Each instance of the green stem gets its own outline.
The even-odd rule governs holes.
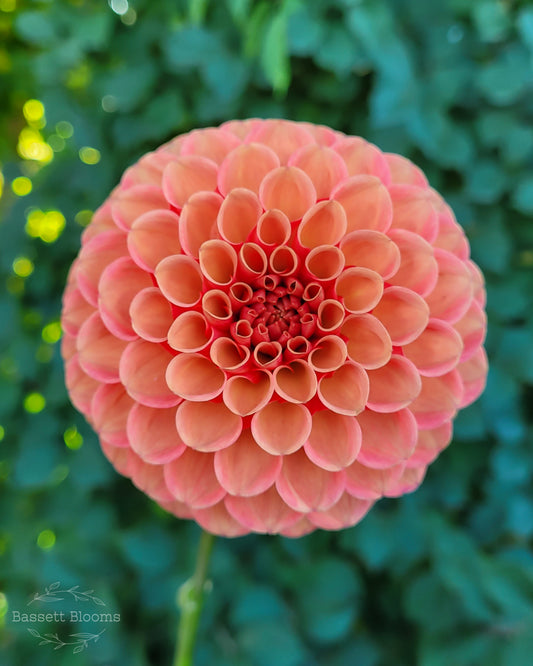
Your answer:
[[[193,654],[197,630],[202,609],[209,561],[215,537],[207,532],[203,532],[200,541],[197,554],[196,565],[193,576],[189,579],[179,588],[177,598],[178,606],[181,612],[178,627],[178,635],[176,649],[174,657],[173,666],[193,666]]]

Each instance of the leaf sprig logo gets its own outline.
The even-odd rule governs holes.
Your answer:
[[[32,628],[28,628],[29,633],[37,638],[41,639],[38,645],[55,644],[54,651],[66,646],[74,646],[73,651],[73,655],[81,652],[89,646],[89,642],[92,641],[97,642],[102,634],[105,632],[105,628],[97,634],[85,633],[70,634],[68,638],[74,638],[74,641],[64,641],[60,639],[57,633],[53,634],[49,633],[42,635],[36,630]]]
[[[83,592],[79,592],[79,584],[68,589],[62,590],[60,582],[56,582],[45,588],[46,589],[43,594],[35,593],[33,599],[27,604],[30,605],[35,601],[52,602],[56,602],[65,600],[65,597],[59,596],[60,594],[69,595],[76,601],[91,601],[95,604],[105,606],[106,604],[99,598],[93,595],[94,590],[87,590]]]

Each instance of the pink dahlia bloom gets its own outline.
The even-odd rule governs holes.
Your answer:
[[[146,155],[128,170],[83,234],[81,251],[72,266],[64,298],[62,321],[66,382],[73,402],[98,432],[104,453],[117,469],[164,508],[182,518],[192,518],[209,531],[228,537],[258,531],[297,537],[318,528],[333,530],[356,524],[377,499],[409,493],[421,483],[427,467],[450,442],[454,415],[480,395],[486,380],[484,289],[482,274],[469,257],[469,245],[449,206],[429,185],[422,171],[400,155],[386,154],[361,138],[348,136],[325,127],[280,120],[246,120],[190,132]]]

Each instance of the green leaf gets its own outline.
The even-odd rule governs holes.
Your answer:
[[[291,70],[288,50],[287,29],[287,18],[284,12],[278,12],[271,20],[267,28],[262,46],[260,58],[261,64],[266,77],[276,94],[284,95],[286,92],[290,83],[291,75]]]

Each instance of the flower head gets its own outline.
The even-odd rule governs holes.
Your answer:
[[[356,524],[377,499],[409,493],[421,483],[428,465],[451,440],[453,416],[480,395],[486,379],[484,288],[481,273],[469,258],[469,245],[452,212],[418,168],[401,156],[383,153],[367,141],[318,126],[281,120],[246,120],[191,132],[146,155],[128,170],[83,234],[82,248],[71,269],[62,314],[66,382],[73,402],[98,432],[103,450],[115,467],[162,506],[182,518],[193,518],[210,532],[233,537],[251,531],[298,536],[318,528],[338,529]]]

